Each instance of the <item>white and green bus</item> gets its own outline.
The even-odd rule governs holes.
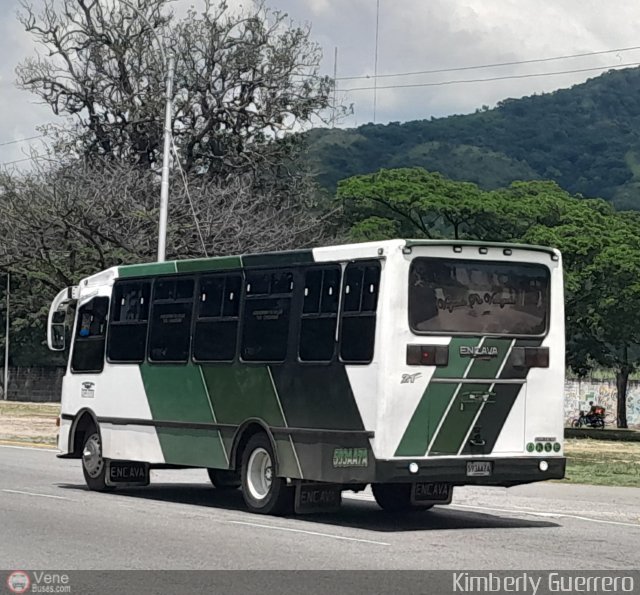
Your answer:
[[[361,490],[370,484],[376,501],[385,510],[423,509],[450,502],[454,485],[509,486],[564,477],[563,449],[564,322],[561,256],[555,249],[525,245],[454,241],[393,240],[308,250],[120,266],[86,278],[78,286],[61,291],[50,308],[48,331],[49,348],[64,350],[66,318],[73,318],[69,362],[63,381],[59,439],[60,457],[81,459],[86,484],[93,490],[107,490],[122,485],[146,485],[153,468],[204,468],[218,489],[241,489],[248,509],[259,513],[306,512],[337,507],[343,490]]]

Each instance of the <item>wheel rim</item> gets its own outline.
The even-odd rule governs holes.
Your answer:
[[[260,501],[265,499],[270,492],[273,479],[273,468],[270,454],[263,448],[257,448],[252,452],[247,465],[247,485],[250,495],[256,500]]]
[[[82,458],[84,468],[89,476],[92,478],[98,477],[102,471],[104,466],[104,461],[101,454],[101,447],[100,440],[97,434],[93,434],[87,441],[83,449]]]

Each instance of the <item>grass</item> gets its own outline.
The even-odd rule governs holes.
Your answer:
[[[640,487],[640,442],[630,442],[584,439],[567,439],[564,451],[567,458],[567,467],[565,481],[573,483],[579,483],[608,486]]]
[[[0,416],[21,417],[57,417],[60,410],[60,403],[33,403],[9,401],[0,401]]]

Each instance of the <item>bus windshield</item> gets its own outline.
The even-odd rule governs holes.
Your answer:
[[[524,263],[494,262],[474,260],[451,260],[418,257],[412,261],[409,277],[409,319],[412,331],[421,334],[491,334],[527,336],[540,336],[546,332],[548,321],[549,293],[549,269],[541,264]]]

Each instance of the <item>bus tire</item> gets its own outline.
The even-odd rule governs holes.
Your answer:
[[[372,484],[372,491],[377,504],[386,512],[404,512],[421,510],[423,511],[431,509],[433,505],[421,506],[413,505],[411,501],[411,491],[412,485],[409,483],[399,483],[395,484]]]
[[[102,455],[101,437],[98,431],[92,428],[93,431],[89,430],[86,434],[81,454],[82,466],[83,474],[88,488],[93,491],[109,491],[114,489],[106,484],[106,471],[107,467],[106,462]]]
[[[234,490],[239,488],[241,484],[240,476],[236,471],[208,468],[207,471],[209,478],[214,487],[219,490]]]
[[[294,493],[292,488],[287,486],[286,479],[275,476],[275,457],[272,445],[266,434],[260,432],[253,435],[249,440],[242,454],[241,479],[243,497],[249,510],[254,513],[279,515],[288,513],[292,511]]]

